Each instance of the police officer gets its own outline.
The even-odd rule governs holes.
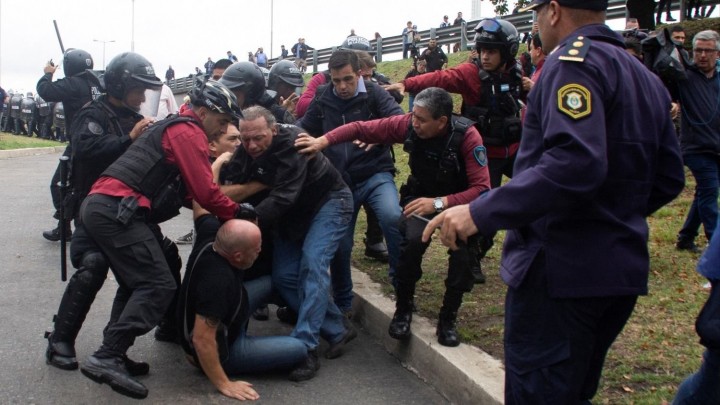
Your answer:
[[[219,81],[221,83],[229,88],[237,98],[239,104],[243,109],[255,105],[261,106],[271,111],[276,118],[277,122],[291,124],[295,122],[294,116],[286,109],[277,104],[272,96],[266,93],[266,82],[265,77],[260,67],[251,62],[244,61],[234,63],[226,69]]]
[[[33,132],[37,133],[36,123],[35,118],[37,107],[36,107],[32,92],[28,92],[21,102],[21,120],[25,127],[27,132],[26,135],[32,138]]]
[[[223,220],[235,217],[245,218],[248,211],[224,195],[213,181],[208,155],[208,141],[223,134],[240,113],[235,96],[224,85],[211,80],[206,82],[199,78],[191,94],[193,108],[176,117],[158,122],[134,141],[127,151],[108,167],[93,185],[80,210],[80,218],[90,236],[98,245],[122,288],[118,290],[109,325],[105,328],[102,346],[81,364],[81,370],[85,376],[99,383],[106,383],[121,394],[136,398],[145,398],[149,392],[141,382],[132,377],[125,365],[126,352],[133,344],[136,337],[146,333],[158,324],[172,301],[176,286],[159,240],[157,224],[178,215],[186,196],[183,189],[200,205]],[[154,75],[151,68],[147,73]]]
[[[78,269],[69,281],[54,320],[55,327],[53,332],[48,334],[47,363],[61,369],[73,370],[78,368],[74,344],[83,322],[99,290],[105,281],[108,270],[108,262],[98,246],[89,236],[79,217],[80,204],[102,172],[129,147],[132,142],[149,126],[153,119],[142,117],[137,111],[147,89],[158,89],[163,84],[147,71],[153,67],[148,60],[136,53],[124,53],[112,59],[108,65],[104,76],[108,93],[91,102],[77,113],[72,131],[74,135],[70,175],[71,191],[66,207],[75,221],[76,230],[72,237],[70,255],[73,266]],[[147,365],[139,365],[125,358],[125,363],[132,374],[147,374]]]
[[[535,0],[530,7],[535,9],[543,46],[556,50],[547,57],[541,77],[529,96],[523,136],[512,180],[466,205],[451,208],[430,221],[422,235],[426,241],[438,226],[442,242],[454,249],[471,234],[489,235],[501,229],[507,229],[500,275],[508,286],[505,319],[505,404],[588,404],[597,391],[605,355],[632,312],[638,295],[646,294],[649,269],[647,217],[674,198],[683,190],[684,174],[677,138],[670,115],[671,99],[659,79],[624,50],[623,39],[604,24],[608,0]]]
[[[268,81],[268,90],[276,92],[275,99],[277,103],[292,113],[294,112],[299,92],[304,85],[304,80],[299,68],[296,67],[294,63],[288,60],[282,60],[275,63],[270,70]]]
[[[430,87],[420,92],[415,99],[415,107],[412,113],[372,121],[356,122],[336,128],[320,138],[304,136],[295,141],[302,154],[316,152],[328,146],[357,139],[364,142],[381,144],[404,143],[404,150],[409,153],[410,175],[400,191],[403,213],[400,228],[403,237],[399,262],[397,267],[395,289],[397,298],[395,314],[389,327],[389,336],[403,341],[411,336],[410,326],[414,304],[415,284],[422,276],[421,259],[429,244],[419,239],[428,220],[448,207],[467,203],[490,188],[486,152],[479,135],[472,122],[465,118],[452,116],[453,102],[449,93],[437,87]],[[452,347],[459,344],[455,323],[464,292],[472,291],[473,277],[470,270],[470,253],[464,244],[460,249],[450,252],[447,277],[445,281],[446,289],[436,331],[439,344]]]
[[[14,135],[19,135],[22,133],[26,134],[22,125],[22,118],[21,107],[23,98],[22,94],[18,92],[13,95],[10,100],[10,116],[12,119],[12,124],[11,128]]]
[[[58,67],[50,62],[43,68],[44,74],[39,80],[36,86],[37,94],[46,101],[53,102],[63,102],[66,128],[72,128],[74,115],[81,107],[101,94],[102,90],[100,82],[96,76],[89,71],[94,66],[92,56],[86,51],[79,49],[68,49],[64,55],[62,64],[66,77],[53,82],[52,77]],[[54,229],[43,232],[43,237],[51,241],[58,241],[60,237],[60,226],[65,225],[69,236],[70,224],[69,219],[64,220],[59,217],[59,210],[61,199],[58,184],[60,180],[60,171],[58,166],[51,181],[50,188],[53,204],[56,210],[53,218],[58,219],[58,226]],[[71,149],[66,148],[64,155],[71,156]]]
[[[52,139],[51,132],[50,134],[52,123],[52,107],[53,109],[52,103],[47,102],[38,95],[36,95],[35,98],[37,114],[39,137],[45,139]]]
[[[476,27],[475,46],[480,58],[470,63],[464,63],[450,69],[438,71],[406,79],[387,88],[403,91],[416,92],[430,86],[437,86],[462,96],[461,115],[474,121],[487,149],[491,185],[494,189],[501,185],[503,176],[512,177],[512,171],[521,136],[520,107],[519,100],[522,92],[521,67],[515,59],[519,44],[519,36],[515,27],[509,22],[499,19],[491,18],[481,20]],[[480,259],[492,245],[492,238],[485,238],[479,254]],[[481,283],[485,279],[481,272],[476,276]]]
[[[65,118],[64,107],[62,102],[56,102],[53,106],[53,116],[52,120],[54,127],[54,135],[55,139],[59,142],[67,142],[66,133],[66,125]],[[52,192],[52,185],[51,190]]]

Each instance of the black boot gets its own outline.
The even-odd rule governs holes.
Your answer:
[[[462,292],[452,289],[447,289],[443,299],[443,305],[440,312],[436,332],[440,344],[444,346],[454,347],[458,346],[460,342],[456,328],[456,324],[457,312],[462,302]]]
[[[408,286],[400,283],[396,289],[397,300],[395,313],[389,326],[388,333],[392,338],[400,340],[408,340],[411,336],[411,330],[412,314],[414,306],[414,286]]]
[[[308,380],[313,378],[316,374],[320,367],[318,356],[316,350],[309,350],[306,359],[301,362],[298,367],[291,371],[289,378],[292,381],[296,381],[296,382]]]
[[[45,336],[48,340],[48,347],[46,351],[46,364],[65,370],[73,370],[78,368],[74,346],[76,338],[88,313],[97,293],[101,288],[107,275],[108,267],[103,255],[98,252],[90,252],[83,256],[80,269],[70,278],[58,309],[58,314],[54,316],[54,329],[52,333],[46,332]]]
[[[105,383],[118,393],[134,398],[141,399],[146,398],[148,394],[147,388],[140,382],[130,376],[127,369],[122,355],[118,355],[110,357],[98,357],[97,353],[88,357],[81,367],[82,373],[87,377],[100,384]]]
[[[60,228],[62,225],[63,221],[58,221],[58,224],[56,228],[48,231],[43,231],[43,237],[48,240],[55,242],[60,240]],[[69,221],[65,221],[66,231],[66,239],[69,241],[72,235],[71,227]]]

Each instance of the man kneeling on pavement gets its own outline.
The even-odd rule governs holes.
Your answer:
[[[221,225],[219,220],[197,206],[193,209],[197,239],[189,259],[180,294],[180,304],[177,309],[177,318],[183,335],[182,346],[190,363],[200,368],[222,395],[241,400],[255,400],[260,397],[249,382],[229,380],[228,375],[292,369],[305,360],[308,351],[302,341],[289,336],[248,336],[246,332],[251,312],[267,300],[272,291],[271,276],[265,275],[249,280],[243,280],[246,270],[252,266],[261,250],[261,231],[253,222],[242,220],[230,220]]]
[[[433,86],[422,91],[416,96],[412,113],[370,121],[350,123],[337,128],[318,138],[302,134],[295,143],[300,153],[314,154],[318,157],[323,155],[317,153],[328,146],[357,139],[368,144],[381,144],[404,143],[404,150],[409,153],[410,176],[400,191],[403,210],[400,229],[402,235],[401,252],[396,274],[396,311],[389,327],[390,337],[402,340],[410,338],[410,326],[414,304],[415,283],[422,277],[421,259],[429,244],[420,240],[428,220],[448,207],[468,203],[490,188],[486,151],[472,121],[452,115],[453,105],[452,99],[447,91]],[[471,290],[475,281],[470,269],[472,261],[466,244],[449,253],[448,275],[445,281],[446,288],[436,333],[440,344],[447,346],[459,346],[455,323],[463,294]]]

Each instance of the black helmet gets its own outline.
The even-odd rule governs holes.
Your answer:
[[[63,67],[66,77],[70,77],[83,72],[87,69],[93,69],[94,66],[92,56],[87,52],[83,50],[70,48],[64,54],[63,63]]]
[[[205,80],[198,76],[190,93],[190,99],[192,105],[205,107],[214,112],[222,114],[229,114],[236,118],[243,117],[236,96],[226,86],[219,82],[214,80]]]
[[[364,51],[370,53],[372,56],[376,53],[373,49],[369,41],[365,37],[359,36],[348,36],[343,42],[339,49],[342,49],[360,51]]]
[[[485,18],[480,21],[475,29],[476,33],[475,37],[476,47],[478,50],[482,48],[491,49],[500,49],[504,63],[515,57],[518,51],[519,45],[519,35],[517,30],[513,24],[505,20],[494,18]]]
[[[268,85],[268,89],[276,91],[279,84],[283,82],[293,87],[302,87],[304,84],[303,76],[300,70],[293,62],[286,60],[281,60],[274,64],[270,70]]]
[[[265,92],[265,78],[263,73],[257,65],[248,61],[237,62],[228,67],[223,74],[219,82],[231,90],[238,90],[244,92],[245,96],[245,102],[248,104],[255,104]]]
[[[122,100],[130,89],[136,88],[155,89],[160,89],[162,86],[162,82],[159,78],[155,76],[154,70],[150,62],[142,56],[133,52],[125,52],[115,57],[110,61],[105,70],[104,79],[106,90],[109,95]]]

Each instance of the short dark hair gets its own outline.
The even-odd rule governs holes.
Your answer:
[[[231,65],[234,63],[230,60],[225,58],[224,59],[220,59],[214,63],[214,69],[226,69]]]
[[[541,35],[536,34],[531,36],[531,42],[534,48],[541,48],[542,50],[542,42],[540,36]],[[543,53],[545,53],[544,50]]]
[[[681,25],[677,24],[679,25],[674,25],[671,29],[671,33],[681,32],[685,32],[684,28]]]
[[[433,119],[438,119],[443,116],[450,118],[452,116],[453,108],[453,101],[451,95],[444,89],[437,87],[430,87],[423,90],[416,95],[414,101],[414,105],[427,109],[430,113]]]
[[[350,65],[353,71],[356,72],[361,69],[358,55],[355,51],[351,50],[340,49],[332,53],[332,54],[328,62],[328,70],[341,69],[347,65]]]

